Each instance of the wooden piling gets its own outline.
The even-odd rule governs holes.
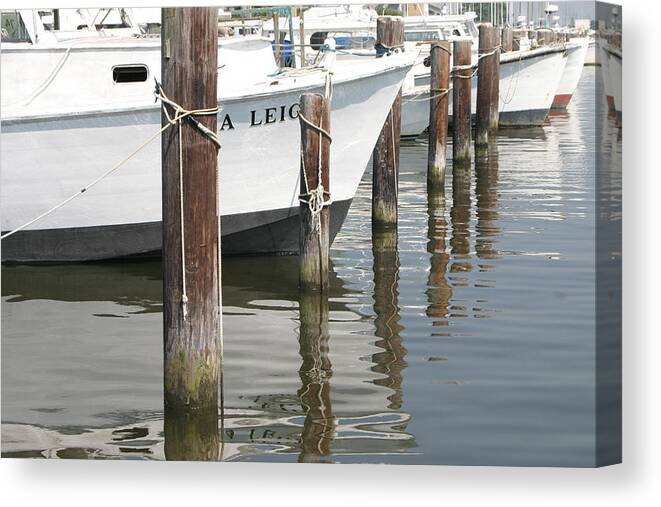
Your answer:
[[[305,12],[303,7],[298,7],[299,21],[299,38],[301,51],[300,54],[301,62],[300,67],[306,67],[305,46],[305,41],[306,41],[305,37],[304,16],[304,12]],[[294,42],[292,38],[292,43]]]
[[[279,67],[283,66],[283,61],[282,55],[283,53],[281,43],[281,37],[279,23],[279,12],[272,12],[272,18],[274,29],[274,55],[276,63]]]
[[[330,133],[330,103],[323,95],[305,92],[300,99],[299,118],[301,127],[300,206],[300,234],[299,287],[314,290],[326,290],[328,286],[329,260],[329,230],[330,208],[322,204],[330,199],[329,167],[330,153],[330,139],[326,133]]]
[[[397,199],[398,191],[397,187],[398,179],[400,144],[401,120],[401,88],[395,99],[377,140],[373,153],[372,223],[372,227],[397,227]],[[385,55],[390,51],[403,45],[404,39],[404,25],[402,17],[382,16],[377,19],[377,57]]]
[[[537,30],[536,35],[538,46],[542,46],[547,44],[546,36],[545,34],[545,30]]]
[[[491,98],[489,114],[489,132],[491,137],[496,136],[499,126],[500,96],[500,57],[501,55],[500,38],[497,30],[494,30],[493,46],[495,53],[491,56],[493,69],[492,70],[493,75],[491,93]]]
[[[217,409],[221,363],[220,290],[218,182],[217,145],[193,124],[197,122],[213,133],[217,131],[217,114],[196,115],[190,120],[184,119],[162,133],[162,195],[163,265],[164,393],[166,409]],[[167,8],[162,10],[162,90],[168,98],[188,110],[217,108],[217,10],[213,8]],[[163,112],[162,124],[167,126],[168,120]]]
[[[499,83],[500,38],[497,28],[485,24],[479,27],[479,46],[478,79],[476,113],[476,134],[475,141],[477,147],[485,146],[498,131]]]
[[[449,84],[450,64],[450,43],[446,41],[433,42],[430,52],[431,66],[430,91],[430,111],[428,155],[427,188],[444,189],[446,164],[446,148],[448,125]]]
[[[525,34],[525,31],[519,30],[513,30],[512,45],[512,51],[519,51],[521,47],[520,43],[521,39]]]
[[[534,30],[528,30],[527,32],[527,36],[530,41],[532,47],[533,41],[536,41],[537,37],[537,32]]]
[[[472,40],[454,40],[453,45],[453,160],[453,165],[470,163],[471,157],[471,77],[472,73],[471,62],[471,54]]]
[[[513,42],[514,38],[513,29],[510,27],[502,27],[502,40],[501,44],[503,52],[509,52],[513,51]]]

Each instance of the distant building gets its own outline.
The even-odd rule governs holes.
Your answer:
[[[591,20],[589,19],[575,19],[573,24],[575,29],[576,28],[580,31],[586,31],[590,29],[591,27]]]

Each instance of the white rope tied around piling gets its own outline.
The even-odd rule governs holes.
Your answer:
[[[188,110],[167,97],[160,84],[155,78],[155,93],[156,99],[161,101],[163,111],[169,126],[177,125],[178,136],[179,192],[180,229],[181,251],[182,306],[183,320],[187,320],[188,312],[187,307],[188,301],[186,279],[185,235],[184,214],[183,167],[183,136],[182,121],[187,120],[204,135],[214,143],[217,149],[221,147],[218,134],[209,129],[193,117],[196,116],[204,116],[217,115],[219,110],[218,106],[207,108]],[[218,208],[217,213],[217,219],[219,225],[220,211]],[[168,110],[168,106],[173,109],[172,115]],[[220,224],[217,231],[220,233]]]
[[[303,172],[303,177],[306,190],[304,194],[299,195],[299,202],[307,204],[311,214],[313,223],[313,231],[320,235],[321,233],[321,213],[324,207],[331,204],[332,200],[328,191],[324,187],[322,179],[322,140],[324,136],[332,143],[332,138],[329,132],[323,128],[323,114],[320,119],[320,125],[316,125],[308,119],[299,111],[299,120],[306,124],[318,133],[319,143],[317,177],[317,186],[314,190],[309,188],[305,158],[301,149],[301,165]]]
[[[443,46],[444,45],[436,44],[432,43],[431,47],[430,52],[436,49],[440,49],[444,51],[449,55],[452,55],[452,53],[450,49]]]
[[[451,74],[451,78],[467,79],[471,79],[478,73],[478,68],[474,66],[470,64],[466,65],[457,66],[453,67]],[[457,72],[465,71],[466,70],[472,70],[471,74],[465,75],[461,74],[457,74]]]
[[[323,128],[323,113],[320,118],[320,125],[316,125],[308,119],[299,111],[299,120],[308,125],[319,134],[317,181],[317,187],[311,191],[309,187],[304,155],[301,149],[301,166],[303,170],[303,176],[306,190],[305,194],[299,195],[299,202],[306,203],[312,216],[313,226],[313,232],[317,232],[320,243],[321,241],[321,213],[324,207],[333,203],[329,192],[324,188],[322,178],[322,138],[325,136],[332,144],[332,138],[329,132]],[[325,79],[324,96],[326,100],[331,102],[333,93],[332,72],[327,70]]]
[[[414,97],[406,99],[402,99],[403,104],[404,103],[418,102],[427,101],[434,99],[441,98],[448,94],[453,89],[451,87],[447,89],[438,89],[434,88],[429,90],[429,92],[434,94],[425,97],[426,91],[418,92]]]
[[[478,60],[479,60],[485,57],[491,56],[495,54],[503,47],[499,45],[489,49],[478,49]]]

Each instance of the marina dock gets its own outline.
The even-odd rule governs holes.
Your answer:
[[[216,8],[163,8],[160,37],[144,33],[52,42],[54,69],[43,86],[43,75],[29,67],[3,115],[2,336],[3,372],[3,457],[102,458],[327,463],[463,464],[594,466],[595,264],[597,217],[621,220],[621,38],[614,27],[601,27],[597,50],[602,66],[584,66],[589,45],[587,30],[563,26],[537,26],[514,20],[514,13],[494,7],[488,21],[472,12],[439,14],[437,22],[383,14],[374,19],[374,42],[367,49],[362,31],[360,47],[312,28],[319,21],[308,11],[280,8],[236,11],[270,22],[273,40],[254,34],[255,24],[220,22]],[[87,52],[118,68],[106,110],[95,107],[96,91],[81,90],[79,107],[54,102],[61,79],[79,75]],[[13,46],[2,56],[9,67],[45,50],[35,37],[28,54]],[[622,262],[617,240],[609,246],[608,270]],[[418,40],[421,29],[438,36],[451,26],[450,37]],[[117,58],[140,57],[146,69]],[[566,427],[572,427],[572,444],[562,444]],[[372,23],[361,18],[360,31]]]

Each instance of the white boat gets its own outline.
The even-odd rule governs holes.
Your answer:
[[[611,42],[617,40],[617,35],[611,34],[606,34],[598,40],[598,51],[602,77],[609,111],[616,113],[621,120],[622,113],[622,51],[618,44]]]
[[[571,39],[567,47],[568,56],[566,65],[559,84],[552,106],[555,109],[565,109],[569,104],[580,79],[586,59],[586,55],[588,50],[589,39],[586,37]]]
[[[527,38],[523,38],[517,51],[500,54],[500,124],[504,127],[516,127],[539,126],[543,124],[553,102],[567,59],[564,53],[566,45],[560,44],[535,48]],[[475,23],[476,15],[473,11],[457,15],[405,17],[405,45],[417,44],[424,48],[421,52],[421,58],[429,53],[430,43],[436,40],[471,40],[473,44],[472,64],[476,68],[478,60],[478,41],[479,31]],[[429,67],[424,67],[420,57],[404,84],[402,92],[402,119],[401,136],[406,137],[416,137],[426,129],[429,123]],[[472,78],[472,113],[476,113],[477,75]],[[452,120],[452,94],[450,94],[449,105],[450,122]]]
[[[153,77],[160,77],[160,40],[156,37],[90,37],[60,43],[45,32],[38,43],[28,32],[23,42],[3,42],[1,56],[2,74],[1,228],[4,234],[17,228],[72,195],[128,155],[162,126],[160,105],[154,103]],[[278,72],[269,39],[250,37],[219,39],[219,133],[223,147],[220,152],[223,253],[296,253],[298,249],[299,138],[298,103],[301,92],[323,91],[327,74],[323,68]],[[101,183],[39,221],[2,241],[2,261],[72,261],[158,254],[161,243],[161,183],[160,144],[157,138]],[[337,233],[345,217],[388,111],[415,56],[402,53],[385,58],[337,63],[333,70],[331,172],[331,238]]]
[[[567,59],[565,52],[558,46],[550,46],[501,54],[500,62],[499,105],[499,122],[502,127],[513,127],[541,126],[545,121],[554,99]],[[414,86],[404,86],[402,97],[402,120],[401,135],[407,137],[416,137],[426,129],[429,123],[429,74],[416,76],[416,83],[421,83]],[[477,97],[477,76],[472,77],[471,108],[472,112],[475,116]],[[449,115],[452,116],[452,94],[449,94]],[[473,65],[477,67],[477,56],[474,54]]]

